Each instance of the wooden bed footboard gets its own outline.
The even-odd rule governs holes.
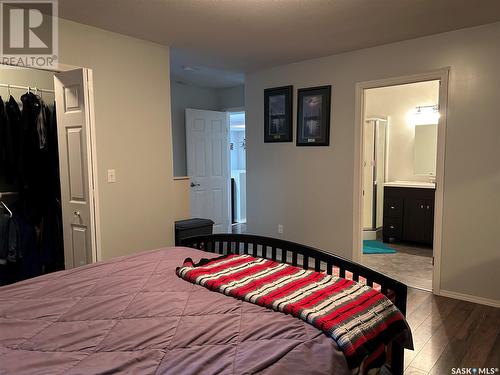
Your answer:
[[[403,315],[406,315],[407,289],[406,285],[387,276],[352,261],[315,248],[284,240],[261,236],[245,234],[213,234],[186,238],[180,243],[184,246],[220,254],[227,254],[232,253],[247,254],[290,264],[304,268],[352,279],[378,289],[393,302]],[[388,347],[388,361],[387,365],[393,374],[403,375],[403,364],[404,348],[398,343],[394,341]]]

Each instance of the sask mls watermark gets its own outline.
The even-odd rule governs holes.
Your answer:
[[[0,0],[0,64],[39,68],[53,67],[57,66],[58,44],[57,0]]]
[[[499,373],[499,368],[497,367],[485,367],[481,368],[471,367],[465,367],[461,368],[451,368],[451,375],[494,375]]]

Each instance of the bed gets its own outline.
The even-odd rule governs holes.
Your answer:
[[[213,258],[230,252],[251,254],[358,280],[376,288],[391,298],[404,315],[406,302],[406,286],[383,275],[349,261],[309,247],[271,238],[248,235],[218,234],[185,239],[182,247],[160,249],[55,273],[0,288],[0,374],[101,374],[106,373],[157,374],[281,374],[285,373],[332,374],[351,374],[344,357],[335,342],[313,326],[298,319],[210,291],[200,286],[188,283],[175,275],[175,269],[187,258]],[[389,347],[387,368],[396,374],[402,374],[403,348],[394,341]]]

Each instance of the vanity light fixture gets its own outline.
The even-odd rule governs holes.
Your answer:
[[[412,121],[413,125],[417,125],[438,124],[440,116],[439,111],[439,107],[436,103],[436,105],[422,106],[417,106],[415,110],[412,115]]]

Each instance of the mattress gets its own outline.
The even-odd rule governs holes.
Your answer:
[[[59,272],[0,288],[0,374],[102,374],[106,373],[155,374],[350,374],[345,358],[333,340],[311,325],[293,317],[216,293],[178,278],[174,269],[189,257],[196,261],[202,258],[212,258],[220,255],[187,248],[176,247],[161,249]]]

